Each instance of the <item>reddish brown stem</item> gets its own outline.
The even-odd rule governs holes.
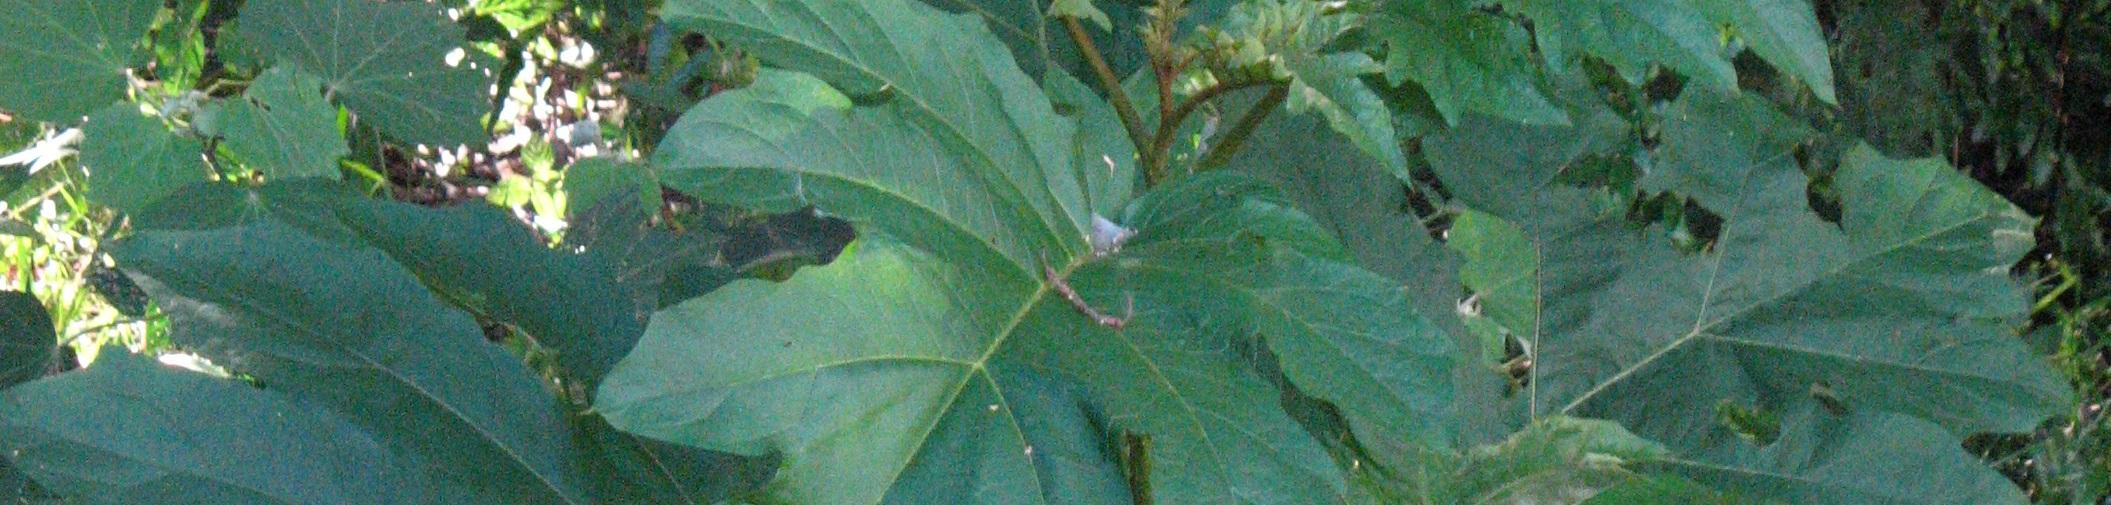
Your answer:
[[[1054,291],[1063,298],[1077,311],[1097,324],[1118,330],[1124,329],[1129,320],[1134,315],[1133,298],[1130,298],[1124,315],[1119,317],[1106,314],[1094,308],[1080,296],[1054,268],[1043,262],[1044,277]]]

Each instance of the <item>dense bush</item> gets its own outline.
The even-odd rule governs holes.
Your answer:
[[[27,295],[0,296],[0,483],[27,501],[377,503],[1540,503],[2007,503],[2102,496],[2101,472],[2000,471],[1979,455],[2067,416],[2067,430],[2096,422],[2070,383],[2091,359],[2071,348],[2049,363],[2016,330],[2052,317],[2017,276],[2060,268],[2040,259],[2038,214],[2088,231],[2058,234],[2049,251],[2100,266],[2093,130],[2070,125],[2094,104],[2045,108],[1996,87],[2048,71],[2083,83],[2037,93],[2101,93],[2101,50],[2041,44],[1985,24],[2038,23],[2067,42],[2101,6],[1626,0],[1153,1],[649,0],[179,0],[1,1],[0,108],[38,140],[8,197],[67,195],[95,238],[82,264],[124,272],[95,278],[115,309],[154,324],[130,351],[81,345],[94,363],[72,372],[44,307]],[[2056,193],[2059,210],[2017,205],[1973,176],[2016,194]],[[2060,302],[2062,322],[2090,326],[2084,304]],[[2093,266],[2065,270],[2070,285],[2098,275]],[[2067,71],[2077,49],[2098,66]]]

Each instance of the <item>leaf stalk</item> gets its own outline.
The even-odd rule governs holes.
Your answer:
[[[1140,116],[1137,112],[1133,102],[1128,96],[1120,79],[1106,62],[1098,48],[1077,18],[1067,16],[1060,18],[1065,28],[1108,94],[1109,99],[1136,149],[1141,153],[1146,149],[1148,142]]]

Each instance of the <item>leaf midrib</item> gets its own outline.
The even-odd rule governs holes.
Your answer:
[[[930,437],[943,421],[945,414],[955,408],[968,383],[978,374],[987,376],[986,364],[1031,313],[1043,303],[1052,288],[1043,281],[1014,314],[977,359],[967,364],[969,368],[953,386],[949,388],[935,413],[937,417],[917,434],[911,450],[905,452],[903,460],[894,466],[893,475],[885,480],[889,488],[880,494],[881,504],[893,491],[895,485],[927,445]],[[1004,415],[1016,429],[1018,422],[1015,409],[1007,407]],[[993,393],[1008,404],[1010,399],[996,390],[996,382],[992,378]],[[1059,274],[1067,277],[1078,265],[1068,265]],[[1022,442],[1026,440],[1023,431],[1018,434]],[[1037,482],[1039,478],[1037,469],[1034,473]]]
[[[1013,315],[979,357],[965,364],[970,367],[947,392],[936,412],[941,422],[944,414],[955,408],[970,381],[979,376],[988,378],[994,394],[1006,404],[1004,410],[1007,421],[1016,430],[1015,434],[1022,443],[1028,442],[1028,437],[1020,430],[1016,410],[1010,406],[1010,397],[1003,394],[1001,387],[988,373],[987,364],[1012,336],[1020,333],[1020,326],[1035,311],[1048,301],[1052,288],[1047,282],[1041,282],[1036,289]],[[917,448],[906,452],[903,461],[895,466],[894,475],[886,480],[890,486],[888,492],[881,495],[882,500],[893,490],[892,485],[897,482],[927,445],[930,436],[935,433],[940,422],[934,421],[922,429],[911,446]],[[1146,365],[1150,376],[1167,391],[1181,391],[1158,366],[1156,361],[1149,358],[1123,330],[1115,330],[1118,339]],[[1221,474],[1228,476],[1233,474],[1222,464],[1226,459],[1212,439],[1208,430],[1197,427],[1205,448],[1211,452]],[[1191,419],[1201,419],[1201,411],[1188,400],[1188,395],[1176,394],[1179,403]],[[1088,262],[1074,262],[1057,271],[1059,277],[1067,279]],[[1032,474],[1037,483],[1041,477],[1036,469]]]
[[[1709,279],[1704,288],[1702,303],[1696,309],[1696,321],[1693,329],[1630,366],[1624,368],[1595,385],[1564,406],[1561,412],[1572,413],[1587,401],[1688,343],[1713,334],[1709,331],[1723,323],[1734,320],[1754,309],[1767,306],[1787,297],[1802,293],[1823,281],[1834,277],[1850,268],[1859,266],[1873,258],[1881,257],[1994,216],[1992,212],[1982,209],[1977,215],[1946,225],[1933,228],[1921,234],[1888,245],[1880,250],[1857,251],[1858,257],[1838,264],[1796,286],[1781,290],[1772,295],[1711,320],[1707,319],[1715,286],[1728,252],[1724,251],[1716,255],[1710,267]],[[1838,355],[1810,348],[1783,345],[1778,348],[1793,350],[1806,354],[1834,357]],[[1782,154],[1754,164],[1754,169],[1746,176],[1747,183],[1761,171],[1757,168],[1787,156]],[[1753,192],[1747,191],[1740,195],[1738,208],[1743,210]],[[1752,343],[1752,341],[1716,336],[1716,340],[1733,343]],[[1875,361],[1849,356],[1856,361]],[[1923,198],[1931,192],[1924,190],[1920,194]]]

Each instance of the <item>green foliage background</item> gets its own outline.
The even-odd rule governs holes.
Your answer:
[[[2111,69],[2111,4],[2103,1],[1397,0],[404,0],[0,0],[0,131],[0,254],[0,494],[19,503],[2098,503],[2111,498],[2111,354],[2105,347]]]

